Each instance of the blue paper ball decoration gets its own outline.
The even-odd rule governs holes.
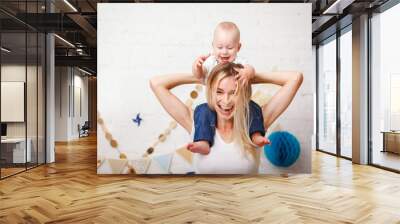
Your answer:
[[[294,164],[297,160],[300,154],[300,144],[296,137],[290,133],[286,131],[278,131],[274,132],[268,137],[271,143],[264,146],[264,153],[267,159],[274,165],[280,167],[288,167]]]

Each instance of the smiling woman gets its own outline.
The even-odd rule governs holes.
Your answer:
[[[215,96],[214,95],[217,108],[216,106],[214,109],[218,111],[220,115],[228,119],[233,115],[234,102],[236,98],[234,100],[235,93],[237,89],[237,86],[234,78],[232,77],[231,77],[226,79],[221,80],[220,84],[217,88],[217,90]]]
[[[207,103],[210,108],[216,112],[216,122],[214,140],[214,144],[211,148],[209,153],[205,154],[195,152],[194,159],[194,167],[197,174],[242,174],[257,173],[259,160],[259,152],[252,142],[249,136],[249,105],[254,102],[250,102],[251,88],[247,85],[238,85],[236,68],[237,70],[241,66],[233,63],[218,64],[211,73],[206,85],[207,91]],[[193,123],[191,111],[179,98],[172,94],[170,90],[175,87],[183,84],[196,83],[202,82],[190,74],[174,74],[154,77],[150,81],[151,88],[166,111],[183,127],[191,134],[193,134]],[[272,122],[278,118],[291,102],[302,82],[302,74],[297,72],[277,72],[273,73],[256,74],[252,82],[255,83],[271,83],[283,86],[262,109],[265,129],[269,127]],[[190,144],[186,147],[190,150]]]
[[[208,173],[236,174],[253,173],[257,172],[257,164],[258,155],[256,150],[250,139],[249,132],[249,105],[251,94],[251,89],[249,85],[239,87],[236,77],[238,72],[235,69],[243,68],[243,66],[232,63],[219,64],[211,71],[209,79],[207,81],[207,99],[208,105],[212,110],[216,112],[216,131],[214,137],[214,143],[207,155],[195,153],[194,160],[194,165],[196,172],[201,174]]]
[[[98,159],[102,164],[98,169],[98,174],[128,174],[130,166],[136,174],[159,174],[246,173],[278,174],[285,173],[310,173],[313,127],[313,88],[311,40],[310,32],[311,8],[309,4],[167,4],[142,5],[138,4],[98,4],[98,45],[101,50],[98,59],[98,111],[107,128],[98,130]],[[280,168],[271,163],[258,148],[268,143],[268,135],[277,130],[288,131],[299,139],[301,147],[299,159],[290,167]],[[207,84],[211,72],[218,64],[228,64],[217,72],[212,88]],[[306,82],[296,95],[302,79],[300,72],[269,72],[289,69],[304,72]],[[139,125],[135,122],[138,112],[143,119]],[[118,26],[129,20],[135,26]],[[251,85],[251,90],[248,83],[271,83],[267,85]],[[110,144],[110,134],[119,144]],[[285,116],[276,120],[285,110]],[[211,99],[207,100],[207,90]],[[241,70],[238,64],[244,65]],[[274,21],[279,21],[278,27]],[[161,76],[155,74],[170,74]]]
[[[236,77],[238,73],[235,69],[243,68],[243,66],[232,63],[227,63],[225,64],[220,64],[213,69],[207,82],[207,101],[210,108],[216,112],[216,126],[219,130],[222,138],[231,141],[232,138],[237,139],[237,142],[245,148],[249,153],[254,154],[254,147],[248,134],[249,132],[249,105],[251,94],[251,87],[247,85],[239,87]]]

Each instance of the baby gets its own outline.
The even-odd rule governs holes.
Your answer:
[[[214,32],[213,42],[212,44],[213,50],[212,54],[204,55],[197,58],[193,64],[192,69],[193,74],[196,78],[201,79],[205,83],[211,70],[218,64],[231,62],[243,65],[243,68],[238,71],[238,75],[237,77],[239,85],[246,85],[255,77],[255,69],[243,59],[237,56],[237,54],[241,48],[240,37],[240,32],[237,26],[231,22],[220,22],[217,26]],[[193,143],[189,143],[187,147],[190,151],[203,154],[205,155],[209,153],[214,140],[216,120],[216,113],[208,107],[207,102],[196,107],[194,114],[195,129]],[[252,101],[249,102],[250,121],[249,132],[252,142],[256,145],[260,147],[270,142],[264,137],[265,133],[262,111],[259,105]]]

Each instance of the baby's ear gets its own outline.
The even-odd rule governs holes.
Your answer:
[[[239,41],[238,47],[238,51],[240,51],[241,47],[241,43]]]

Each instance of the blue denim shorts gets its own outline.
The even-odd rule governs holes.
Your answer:
[[[210,144],[210,148],[213,145],[215,132],[216,122],[216,112],[209,108],[208,103],[204,103],[199,105],[195,108],[194,115],[194,120],[195,130],[193,142],[201,141],[206,141]],[[260,106],[256,103],[254,101],[250,101],[249,104],[250,120],[249,133],[250,137],[253,133],[259,132],[263,137],[265,134],[264,121],[263,119],[262,110]]]

